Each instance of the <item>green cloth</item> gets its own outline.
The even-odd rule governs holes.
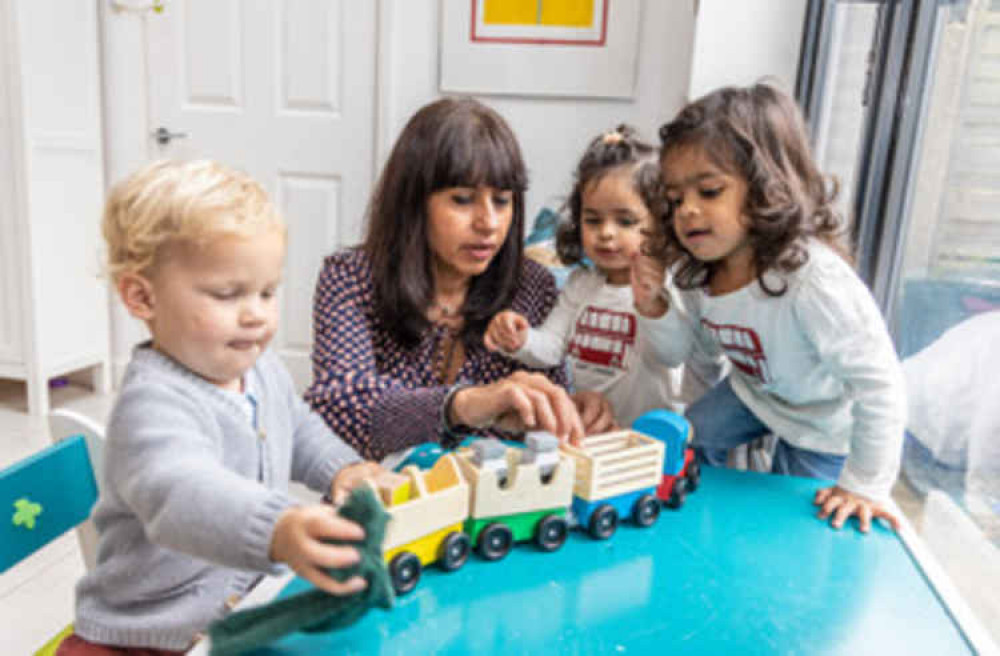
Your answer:
[[[356,544],[361,555],[361,562],[348,568],[330,571],[331,576],[342,582],[357,574],[368,581],[366,590],[344,597],[334,596],[316,588],[263,606],[235,613],[213,624],[209,630],[212,645],[211,656],[228,656],[256,648],[294,631],[333,631],[350,625],[359,620],[371,607],[392,608],[394,596],[393,588],[384,560],[381,548],[389,516],[368,485],[353,491],[347,502],[339,511],[340,515],[361,525],[365,530],[365,537],[362,543],[333,540],[334,544]]]

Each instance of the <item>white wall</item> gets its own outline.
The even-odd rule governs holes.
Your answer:
[[[572,170],[589,139],[623,122],[631,123],[651,142],[656,143],[657,128],[682,106],[687,92],[694,32],[694,0],[640,0],[642,4],[640,48],[636,97],[632,101],[482,96],[477,96],[506,117],[519,138],[530,172],[530,184],[527,207],[529,222],[542,206],[555,202],[569,191]],[[382,71],[386,78],[380,86],[385,92],[381,101],[383,112],[377,161],[382,162],[409,116],[421,106],[441,96],[438,86],[439,59],[440,5],[438,0],[390,0],[386,5],[384,20],[387,33]]]
[[[749,85],[765,77],[777,78],[789,93],[794,89],[807,0],[699,0],[697,23],[694,38],[693,64],[689,92],[693,100],[718,87],[730,85]]]

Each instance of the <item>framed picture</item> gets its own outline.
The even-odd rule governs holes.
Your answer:
[[[633,98],[635,90],[641,0],[442,0],[440,83],[442,91],[463,93],[544,96]]]

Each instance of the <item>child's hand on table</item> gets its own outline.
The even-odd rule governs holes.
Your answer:
[[[818,490],[814,498],[814,505],[820,506],[818,517],[825,520],[832,515],[831,526],[836,529],[842,528],[844,522],[852,516],[858,516],[861,533],[868,533],[870,529],[872,518],[880,518],[886,520],[894,530],[899,530],[899,519],[880,504],[866,497],[848,491],[838,486],[834,486]]]

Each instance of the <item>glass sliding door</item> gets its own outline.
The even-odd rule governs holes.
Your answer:
[[[906,211],[899,236],[902,247],[891,313],[897,348],[907,364],[913,420],[903,457],[903,478],[922,494],[937,488],[951,496],[995,545],[1000,546],[1000,1],[943,2],[936,11],[927,82],[921,102],[919,139],[906,183]]]
[[[843,210],[852,222],[859,271],[883,309],[906,374],[910,410],[900,475],[893,495],[983,624],[1000,644],[1000,481],[1000,0],[809,0],[797,92],[810,124],[816,154],[825,171],[841,178]]]

